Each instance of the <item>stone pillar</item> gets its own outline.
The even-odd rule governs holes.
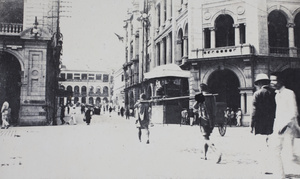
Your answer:
[[[240,88],[241,100],[241,108],[243,115],[242,123],[245,127],[246,126],[250,125],[251,121],[252,104],[253,96],[253,88]]]
[[[172,14],[171,16],[172,13],[171,11],[172,9],[172,4],[171,0],[167,0],[167,18],[166,18],[168,23],[172,22],[171,21]]]
[[[155,67],[160,65],[160,56],[159,45],[161,44],[157,43],[156,46],[156,52],[155,56],[156,54],[155,64],[154,68]]]
[[[164,15],[164,1],[161,1],[160,6],[160,18],[161,24],[161,28],[162,30],[165,23],[164,18],[165,18]]]
[[[184,47],[183,52],[183,57],[186,58],[188,57],[188,36],[184,36],[183,39],[183,49]]]
[[[240,44],[240,33],[239,24],[233,24],[233,26],[235,29],[235,46],[241,45]]]
[[[294,34],[294,30],[295,24],[293,23],[288,23],[287,25],[288,29],[288,33],[289,45],[289,53],[291,57],[297,57],[297,48],[295,47]]]
[[[216,48],[215,32],[215,28],[213,27],[208,29],[210,30],[211,41],[211,48]]]
[[[167,54],[166,53],[167,61],[166,59],[167,64],[173,63],[172,62],[172,47],[171,49],[172,45],[172,39],[170,35],[168,35],[167,38],[166,42]]]
[[[165,43],[163,39],[160,43],[160,65],[164,65],[165,64],[164,62],[165,58],[164,60],[165,54],[164,43]]]

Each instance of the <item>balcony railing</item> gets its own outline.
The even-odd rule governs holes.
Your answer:
[[[280,57],[300,57],[300,49],[295,47],[290,47],[292,48],[286,47],[270,47],[269,49],[270,55]]]
[[[12,23],[0,23],[0,35],[19,35],[23,30],[23,26],[22,24]]]
[[[242,45],[240,46],[235,46],[221,47],[217,48],[203,49],[202,52],[202,56],[203,58],[214,57],[234,56],[237,55],[249,55],[254,53],[254,50],[252,45]]]

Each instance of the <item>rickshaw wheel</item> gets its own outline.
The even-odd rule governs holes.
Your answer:
[[[224,136],[226,132],[226,124],[220,124],[218,127],[219,132],[221,136]]]

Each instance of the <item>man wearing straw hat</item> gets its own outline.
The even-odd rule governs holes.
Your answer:
[[[265,74],[258,74],[255,79],[254,83],[257,89],[253,96],[252,110],[251,127],[251,133],[255,133],[257,140],[257,144],[259,152],[259,158],[264,165],[265,166],[264,171],[265,174],[273,174],[267,167],[271,164],[267,161],[271,158],[267,155],[270,153],[268,147],[269,149],[269,135],[273,133],[273,127],[275,116],[276,107],[275,98],[275,90],[270,87],[270,81],[269,77]]]

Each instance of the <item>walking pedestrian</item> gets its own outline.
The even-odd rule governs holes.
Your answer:
[[[237,128],[238,127],[242,125],[241,123],[242,117],[242,113],[241,108],[238,108],[237,112],[236,113],[237,126],[236,124]]]
[[[85,117],[87,125],[89,125],[91,121],[92,116],[92,112],[91,107],[87,107],[89,108],[85,111]]]
[[[70,122],[73,121],[73,124],[76,125],[77,124],[76,117],[76,106],[71,104],[70,114],[71,114],[69,121],[67,123],[68,125],[72,123]]]
[[[204,138],[204,159],[207,160],[207,152],[209,147],[213,152],[217,154],[217,163],[220,163],[222,157],[222,153],[217,150],[215,146],[211,141],[210,139],[210,135],[212,132],[214,128],[216,115],[216,100],[214,95],[210,93],[209,92],[207,84],[201,83],[200,86],[201,93],[196,95],[195,98],[196,102],[193,107],[198,110],[199,115],[198,115],[201,121],[200,124],[200,128]]]
[[[257,90],[253,95],[252,107],[251,128],[251,133],[255,132],[254,133],[257,139],[256,143],[258,144],[259,153],[259,157],[261,161],[264,166],[264,174],[268,174],[272,173],[269,168],[270,164],[269,160],[270,158],[269,153],[270,155],[269,144],[269,137],[273,132],[273,127],[275,116],[276,105],[275,100],[275,90],[270,87],[270,81],[269,77],[265,74],[258,74],[254,82]]]
[[[125,111],[126,120],[127,118],[129,120],[130,119],[129,115],[130,117],[130,112],[128,106]]]
[[[149,138],[150,135],[149,126],[150,121],[149,116],[150,104],[147,102],[143,102],[143,100],[146,100],[146,96],[143,92],[140,96],[140,100],[138,100],[136,104],[135,103],[134,108],[137,108],[138,116],[137,123],[140,125],[137,125],[138,131],[138,136],[140,143],[141,141],[142,133],[142,129],[143,129],[147,131],[147,142],[145,143],[149,144],[150,143]]]
[[[84,114],[85,112],[85,105],[83,103],[81,106],[81,114]]]
[[[110,105],[109,110],[109,117],[111,117],[112,107]]]
[[[6,99],[3,104],[1,109],[2,117],[2,125],[1,129],[8,129],[10,125],[9,124],[7,120],[8,120],[9,104]]]
[[[293,149],[294,145],[293,125],[295,125],[297,121],[298,112],[295,93],[291,90],[285,87],[285,80],[282,73],[275,73],[271,75],[271,86],[276,90],[276,94],[275,98],[276,102],[276,112],[274,126],[274,131],[271,137],[271,144],[275,153],[274,159],[277,159],[277,161],[273,163],[277,164],[277,168],[274,169],[275,172],[278,172],[279,177],[285,178],[285,170],[290,169],[290,165],[293,161],[294,153]],[[288,152],[285,159],[282,156],[283,144],[285,144],[284,147],[286,147]],[[289,162],[288,166],[283,164],[283,158],[284,159]]]
[[[62,126],[64,124],[65,124],[64,118],[65,116],[65,107],[62,103],[61,107],[60,111],[61,109],[60,118]]]
[[[125,110],[123,106],[122,106],[120,110],[121,116],[123,117],[124,116],[124,112]]]

